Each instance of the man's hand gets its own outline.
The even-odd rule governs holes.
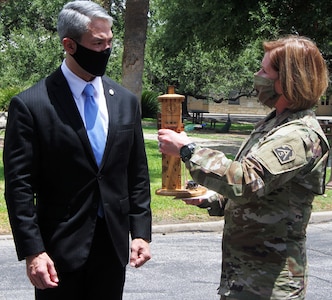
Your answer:
[[[143,265],[146,261],[150,260],[151,256],[150,250],[150,246],[148,242],[142,239],[138,238],[133,240],[131,246],[130,265],[137,268]]]
[[[36,255],[26,257],[26,263],[27,275],[32,283],[36,288],[41,289],[54,288],[58,286],[59,280],[53,262],[46,252],[41,253]]]

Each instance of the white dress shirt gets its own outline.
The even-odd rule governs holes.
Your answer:
[[[74,98],[75,102],[80,114],[86,128],[84,113],[84,108],[85,98],[83,94],[82,94],[84,89],[87,84],[93,84],[95,92],[94,93],[94,97],[97,105],[98,105],[102,121],[105,134],[105,137],[107,137],[108,129],[109,118],[104,91],[101,78],[100,76],[95,77],[91,82],[87,82],[76,75],[70,70],[66,64],[66,61],[64,60],[61,65],[61,69],[68,83]]]

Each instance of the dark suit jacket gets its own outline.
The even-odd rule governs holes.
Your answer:
[[[26,257],[46,250],[53,260],[59,270],[66,271],[77,269],[86,261],[93,236],[97,217],[98,200],[103,200],[107,225],[119,257],[124,266],[128,261],[129,253],[129,230],[132,238],[151,239],[150,187],[141,123],[139,104],[136,97],[131,93],[105,76],[102,78],[109,115],[109,130],[103,159],[100,168],[96,164],[84,125],[65,77],[60,68],[47,78],[13,98],[9,108],[4,147],[5,195],[17,253],[20,260]]]

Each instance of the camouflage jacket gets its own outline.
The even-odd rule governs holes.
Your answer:
[[[293,113],[287,111],[277,117],[274,111],[257,125],[246,142],[241,147],[234,161],[230,160],[220,151],[197,147],[192,157],[186,165],[195,181],[229,198],[225,208],[222,256],[222,272],[219,294],[236,299],[304,299],[307,275],[306,270],[305,235],[311,212],[311,206],[315,195],[324,193],[326,167],[329,147],[328,142],[312,110]]]

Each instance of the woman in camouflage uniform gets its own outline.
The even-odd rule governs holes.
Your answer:
[[[247,300],[270,299],[304,299],[307,281],[306,241],[306,230],[309,220],[315,195],[324,193],[325,183],[325,172],[329,148],[328,142],[318,122],[312,109],[326,90],[328,83],[328,72],[324,59],[315,44],[307,38],[296,36],[290,36],[264,43],[265,52],[261,68],[254,76],[254,83],[260,102],[274,109],[265,119],[258,123],[248,139],[242,146],[234,160],[228,159],[222,152],[196,146],[185,134],[166,129],[161,129],[158,136],[161,152],[170,155],[181,156],[195,181],[223,195],[227,202],[224,211],[225,224],[223,234],[222,261],[222,271],[219,292],[221,299],[243,299]],[[206,206],[206,199],[191,203]]]

